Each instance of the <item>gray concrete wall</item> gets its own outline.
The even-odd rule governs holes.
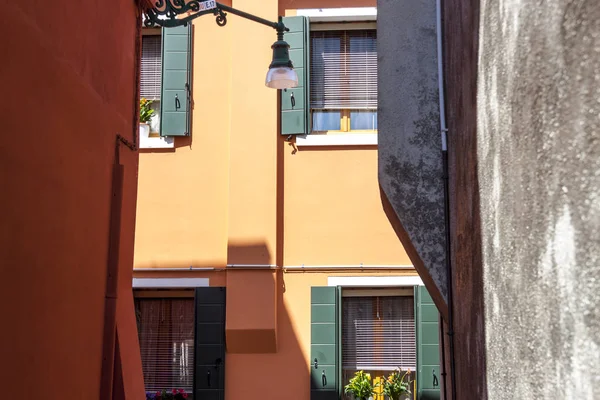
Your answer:
[[[441,143],[439,120],[436,23],[436,11],[435,2],[430,0],[378,0],[378,39],[379,109],[378,113],[379,137],[379,183],[401,224],[403,244],[409,249],[409,254],[437,304],[447,303],[447,292],[445,262],[445,238]]]
[[[478,169],[481,203],[488,399],[600,399],[600,3],[596,0],[552,0],[540,5],[524,1],[502,2],[483,0],[481,4],[478,83]]]

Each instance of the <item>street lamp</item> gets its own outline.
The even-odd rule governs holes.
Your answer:
[[[289,57],[289,44],[283,40],[283,33],[290,30],[283,23],[280,16],[277,22],[273,22],[233,8],[219,3],[213,0],[202,1],[198,0],[148,0],[154,2],[151,7],[146,8],[144,12],[145,19],[144,24],[148,27],[158,26],[169,27],[186,26],[188,22],[203,15],[212,14],[216,17],[216,23],[220,26],[226,25],[228,12],[273,28],[277,31],[277,40],[271,47],[273,51],[273,57],[266,76],[265,85],[270,88],[281,89],[296,87],[298,83],[298,76]]]

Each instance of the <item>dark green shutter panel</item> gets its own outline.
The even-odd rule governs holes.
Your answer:
[[[284,33],[284,40],[290,45],[289,54],[294,67],[298,75],[299,82],[297,88],[285,89],[281,90],[281,134],[285,135],[298,134],[308,134],[310,130],[309,81],[309,36],[310,34],[308,17],[296,16],[294,17],[283,17],[284,25],[291,30]]]
[[[225,315],[226,289],[222,287],[204,287],[195,289],[195,340],[194,399],[211,400],[225,400]]]
[[[440,394],[441,374],[439,356],[439,313],[428,292],[424,286],[415,286],[415,313],[417,356],[417,400],[440,400]]]
[[[337,400],[339,385],[339,346],[338,289],[334,287],[311,287],[311,355],[310,359],[311,383],[311,400]]]
[[[187,136],[190,132],[191,62],[191,33],[192,25],[188,23],[188,27],[162,28],[162,74],[160,136]]]

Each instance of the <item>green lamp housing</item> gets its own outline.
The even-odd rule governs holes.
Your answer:
[[[273,58],[268,70],[265,83],[267,87],[278,89],[284,89],[296,87],[298,84],[298,76],[289,57],[289,44],[283,40],[283,33],[278,32],[278,39],[271,47],[273,50]]]

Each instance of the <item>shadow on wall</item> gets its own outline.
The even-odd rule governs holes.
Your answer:
[[[267,348],[273,351],[247,354],[228,352],[226,356],[226,397],[231,399],[264,400],[287,398],[304,399],[308,400],[310,396],[310,387],[308,362],[303,352],[299,338],[294,328],[294,317],[285,305],[284,298],[286,290],[283,270],[254,270],[236,271],[229,267],[227,273],[227,291],[234,290],[242,291],[246,304],[235,305],[233,310],[238,316],[232,316],[236,325],[247,329],[243,341],[257,341],[244,346],[247,351],[258,350]],[[228,244],[228,260],[240,259],[247,260],[248,264],[267,265],[272,264],[270,252],[264,243],[240,245]],[[274,337],[260,329],[273,321],[273,310],[276,315]],[[305,307],[310,308],[310,302]],[[239,321],[240,315],[244,321]],[[240,343],[234,343],[237,348]]]
[[[227,256],[228,264],[243,265],[248,265],[263,266],[274,265],[274,263],[267,245],[264,241],[235,241],[229,240],[227,247]]]
[[[310,382],[308,362],[302,350],[301,344],[293,323],[294,317],[283,303],[286,289],[282,271],[278,271],[273,276],[276,285],[277,317],[277,349],[275,353],[257,354],[235,354],[227,353],[226,358],[226,397],[230,399],[261,400],[278,400],[282,398],[291,398],[301,400],[310,400]],[[311,307],[308,303],[305,307]]]

